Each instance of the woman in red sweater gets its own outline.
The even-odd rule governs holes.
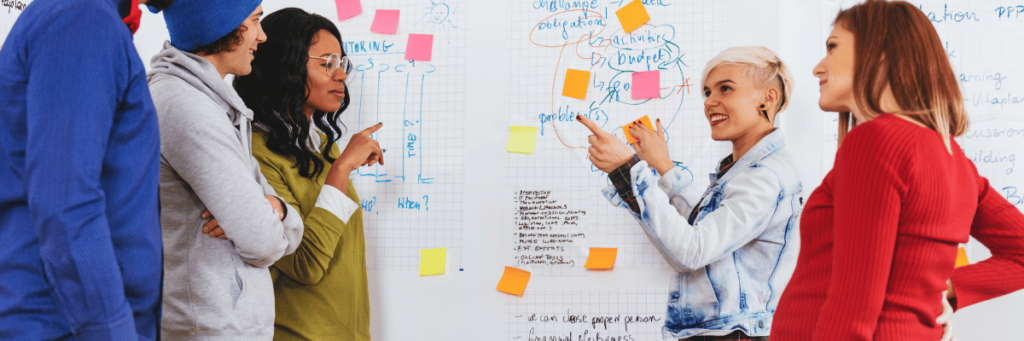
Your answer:
[[[839,148],[833,169],[809,198],[801,216],[801,248],[794,274],[780,301],[773,325],[772,340],[938,340],[944,331],[935,321],[942,309],[939,297],[948,289],[962,307],[1024,288],[1024,216],[983,179],[952,137],[964,135],[968,122],[960,91],[940,39],[924,13],[910,3],[869,0],[839,13],[827,43],[827,55],[813,71],[820,80],[820,106],[823,111],[839,112]],[[970,234],[993,251],[991,259],[954,270],[958,243],[966,243]]]

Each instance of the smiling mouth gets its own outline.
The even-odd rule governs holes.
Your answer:
[[[712,114],[710,117],[710,124],[713,126],[718,124],[728,119],[728,115],[718,114]]]

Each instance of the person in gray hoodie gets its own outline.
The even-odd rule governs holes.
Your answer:
[[[268,267],[283,256],[292,253],[301,241],[303,226],[300,214],[282,200],[267,183],[251,153],[251,121],[254,115],[224,78],[227,74],[244,75],[251,71],[250,63],[258,44],[266,39],[259,22],[262,11],[259,0],[206,1],[196,0],[178,0],[175,7],[163,12],[172,39],[152,60],[148,81],[159,121],[161,145],[161,158],[159,179],[161,224],[164,249],[163,313],[161,331],[164,338],[176,340],[272,340],[275,316],[274,290]],[[210,238],[206,233],[218,227],[224,232],[221,238]]]

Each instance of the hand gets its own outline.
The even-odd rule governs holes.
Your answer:
[[[278,220],[284,220],[284,215],[285,209],[282,205],[280,200],[276,197],[271,195],[265,195],[265,197],[271,205],[274,210],[278,215]]]
[[[332,165],[332,170],[336,168],[347,173],[351,172],[361,166],[371,166],[377,163],[383,164],[382,156],[383,152],[378,142],[369,137],[382,127],[384,123],[379,123],[358,133],[354,134],[337,160]]]
[[[350,173],[361,166],[365,166],[372,165],[378,162],[383,166],[383,151],[380,147],[378,142],[369,137],[382,127],[383,123],[379,123],[358,133],[354,134],[342,153],[334,162],[325,180],[325,184],[333,187],[344,193],[348,192],[347,186]]]
[[[213,216],[208,210],[204,210],[201,215],[201,219],[206,219],[214,218],[203,225],[203,233],[207,233],[211,237],[218,237],[222,239],[226,239],[227,238],[223,231],[217,222],[216,218],[211,217]]]
[[[943,313],[936,319],[936,323],[943,326],[943,334],[940,340],[943,341],[955,341],[956,339],[954,335],[953,336],[952,317],[954,312],[947,298],[947,291],[944,291],[941,298],[941,303],[943,307]]]
[[[628,127],[630,134],[639,141],[633,143],[633,147],[639,157],[655,169],[662,175],[671,170],[673,164],[669,156],[665,139],[665,134],[659,119],[656,122],[657,128],[657,132],[653,131],[638,121],[631,123]]]
[[[585,117],[579,115],[575,118],[586,126],[594,134],[589,136],[588,140],[591,146],[588,148],[589,158],[592,163],[599,169],[607,173],[612,171],[632,158],[633,154],[623,142],[613,135],[600,129],[595,123]]]

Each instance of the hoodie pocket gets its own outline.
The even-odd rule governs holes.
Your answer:
[[[239,267],[244,267],[242,260],[236,255],[232,255],[233,267],[234,281],[230,281],[235,285],[230,288],[230,292],[233,300],[233,308],[237,308],[244,297],[246,292],[246,286],[243,275],[243,270]]]

